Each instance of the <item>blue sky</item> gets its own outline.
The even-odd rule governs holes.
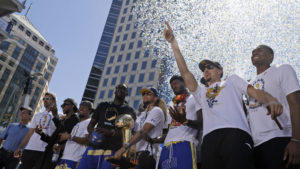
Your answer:
[[[68,97],[74,98],[79,103],[81,100],[87,80],[103,30],[112,0],[28,0],[26,4],[26,9],[29,7],[30,3],[34,3],[33,4],[28,14],[28,18],[32,23],[48,41],[52,45],[56,52],[56,56],[59,60],[51,80],[49,88],[50,91],[56,93],[58,98],[58,105],[61,105],[64,99]],[[21,14],[24,15],[27,11],[23,10]]]

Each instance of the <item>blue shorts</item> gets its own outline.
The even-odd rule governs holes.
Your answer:
[[[84,153],[81,160],[80,161],[78,166],[77,169],[112,169],[116,168],[114,167],[107,161],[104,159],[107,157],[114,155],[114,151],[110,150],[106,150],[89,147],[88,147]]]
[[[69,160],[61,159],[58,163],[56,167],[54,168],[57,169],[76,169],[76,168],[78,164],[78,162]]]
[[[160,156],[158,167],[158,169],[197,169],[197,162],[196,157],[194,144],[192,142],[186,141],[182,141],[178,142],[173,142],[170,144],[165,144],[162,149]]]

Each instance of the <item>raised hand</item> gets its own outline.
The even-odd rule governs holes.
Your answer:
[[[165,23],[167,27],[168,28],[164,30],[163,33],[164,36],[166,40],[170,43],[176,42],[175,41],[175,37],[173,33],[173,31],[168,22],[166,20]]]

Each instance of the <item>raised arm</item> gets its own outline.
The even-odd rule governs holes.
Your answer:
[[[189,71],[183,56],[182,55],[177,42],[173,33],[173,31],[167,21],[165,23],[167,27],[167,29],[165,29],[163,33],[165,38],[171,45],[176,61],[178,67],[182,77],[183,77],[185,82],[187,82],[186,85],[188,89],[192,92],[196,91],[198,84],[195,78],[191,72]]]

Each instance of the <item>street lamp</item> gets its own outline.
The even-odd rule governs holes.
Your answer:
[[[30,94],[29,89],[31,82],[31,81],[37,77],[37,78],[42,76],[43,74],[39,72],[35,72],[37,73],[30,74],[27,78],[25,84],[23,93],[25,96],[25,98],[23,104],[24,107],[29,107]]]

